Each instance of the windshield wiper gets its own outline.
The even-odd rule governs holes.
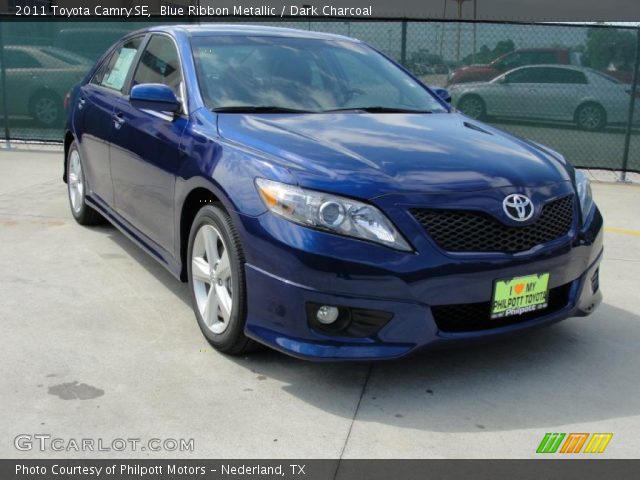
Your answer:
[[[267,105],[234,105],[230,106],[226,106],[211,109],[213,112],[222,113],[230,112],[231,113],[312,113],[306,110],[283,107]]]
[[[429,110],[407,109],[408,108],[395,107],[373,106],[367,107],[349,107],[327,110],[321,112],[324,113],[329,113],[347,111],[361,112],[372,113],[417,113],[428,114],[433,112]]]

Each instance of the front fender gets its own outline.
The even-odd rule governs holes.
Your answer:
[[[215,196],[222,204],[236,225],[240,221],[238,215],[257,216],[264,213],[266,209],[255,187],[255,178],[262,177],[287,183],[296,184],[296,180],[287,169],[262,153],[225,140],[218,135],[211,117],[215,120],[215,116],[195,112],[193,119],[183,136],[180,148],[183,158],[176,176],[174,207],[175,256],[179,260],[182,249],[181,230],[183,207],[190,193],[197,189],[205,189]]]

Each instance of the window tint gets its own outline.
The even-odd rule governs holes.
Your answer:
[[[379,71],[375,70],[365,63],[365,58],[353,55],[349,50],[335,51],[335,56],[339,64],[345,75],[346,83],[346,87],[352,92],[356,94],[366,91],[367,95],[373,95],[382,98],[386,98],[394,102],[400,101],[400,91],[382,75]]]
[[[532,64],[546,64],[557,63],[557,58],[555,52],[551,51],[545,51],[541,52],[530,52],[530,56],[529,63]]]
[[[505,56],[503,59],[496,62],[496,67],[502,69],[507,70],[521,66],[526,63],[523,58],[523,53],[513,53]]]
[[[617,84],[624,84],[621,81],[611,76],[595,70],[591,70],[590,73],[595,75],[609,82]]]
[[[61,61],[70,65],[78,65],[87,64],[88,60],[80,56],[74,54],[70,52],[52,47],[46,47],[41,50],[49,56]]]
[[[557,58],[555,52],[551,51],[526,51],[522,52],[515,52],[506,56],[495,65],[499,68],[506,69],[506,70],[528,65],[545,64],[553,64],[557,63]]]
[[[535,68],[524,68],[506,75],[507,83],[541,83],[543,76],[541,71],[545,69]]]
[[[136,85],[146,83],[157,83],[169,86],[177,97],[181,98],[180,89],[182,78],[179,57],[174,43],[169,37],[162,35],[154,35],[150,40],[145,49],[135,72],[132,85]]]
[[[6,65],[6,68],[12,69],[29,68],[38,68],[42,67],[41,63],[33,56],[23,51],[10,49],[6,49],[4,53]]]
[[[114,90],[120,91],[124,88],[127,77],[141,43],[143,37],[137,37],[128,41],[116,49],[110,58],[104,62],[102,66],[98,69],[91,82]]]
[[[548,71],[549,83],[576,84],[586,84],[587,80],[585,74],[582,72],[570,69],[552,68],[554,69],[545,69]]]

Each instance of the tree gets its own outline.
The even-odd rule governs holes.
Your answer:
[[[602,70],[607,70],[611,65],[614,69],[626,71],[631,70],[634,59],[635,51],[635,38],[630,32],[618,29],[610,28],[590,28],[587,33],[586,52],[586,61],[588,65],[595,69]]]
[[[512,51],[516,48],[512,39],[498,41],[493,49],[491,49],[486,45],[482,45],[475,56],[475,63],[484,64],[489,63],[502,55]],[[469,64],[474,63],[474,57],[472,53],[463,58],[463,64]]]

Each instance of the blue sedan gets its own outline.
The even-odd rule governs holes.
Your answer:
[[[591,313],[601,300],[597,270],[602,256],[602,217],[593,201],[588,180],[557,152],[475,121],[449,108],[446,92],[434,92],[386,56],[360,41],[334,35],[252,26],[158,26],[129,34],[112,47],[70,93],[64,144],[64,173],[72,215],[83,226],[107,219],[181,280],[189,283],[196,319],[206,339],[221,352],[240,355],[261,343],[297,357],[318,360],[396,358],[424,348],[508,334]]]

